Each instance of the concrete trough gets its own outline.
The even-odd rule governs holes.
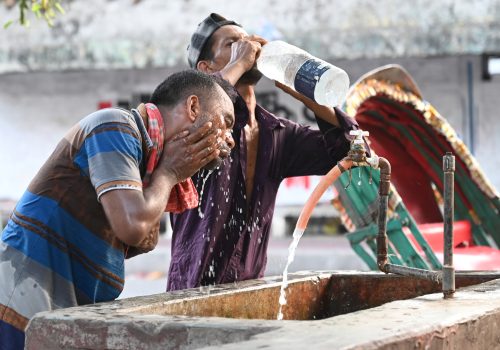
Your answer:
[[[335,349],[487,349],[500,348],[500,336],[497,331],[500,320],[500,279],[500,273],[458,273],[456,277],[457,291],[453,299],[444,300],[438,284],[430,281],[373,272],[343,271],[326,271],[322,272],[301,272],[290,275],[283,321],[276,321],[281,278],[275,277],[127,299],[37,314],[29,323],[26,333],[26,349],[194,349],[207,347],[249,349],[269,347],[276,349],[303,349],[307,347]]]

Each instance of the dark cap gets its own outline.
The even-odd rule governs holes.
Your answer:
[[[215,13],[211,13],[210,15],[199,24],[195,32],[191,37],[191,41],[187,48],[188,52],[188,62],[191,68],[195,68],[198,61],[201,53],[204,47],[208,40],[215,31],[219,28],[226,25],[236,25],[241,27],[242,26],[232,20],[228,20],[220,15]]]

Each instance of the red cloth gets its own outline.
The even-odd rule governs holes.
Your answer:
[[[151,179],[151,176],[161,157],[164,145],[164,127],[162,117],[158,109],[154,104],[149,103],[145,105],[148,117],[148,121],[147,130],[153,144],[153,146],[148,156],[145,176],[143,179],[143,188],[147,187]],[[191,178],[188,179],[177,184],[172,188],[168,202],[165,211],[169,212],[178,213],[197,207],[199,199],[197,191]]]

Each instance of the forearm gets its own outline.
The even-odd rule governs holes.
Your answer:
[[[336,127],[341,127],[336,113],[334,108],[321,105],[315,102],[310,99],[305,99],[301,102],[303,102],[305,106],[309,109],[319,118],[331,124]]]
[[[171,191],[177,182],[175,175],[163,170],[158,169],[154,172],[148,187],[141,192],[132,190],[115,190],[105,193],[101,198],[104,210],[112,228],[118,239],[130,246],[137,246],[143,244],[145,240],[151,240],[150,236],[154,227],[159,222],[164,211]]]
[[[178,181],[174,174],[162,169],[157,169],[153,174],[150,185],[143,190],[146,221],[151,222],[152,225],[159,221],[165,209],[172,190]]]
[[[276,81],[275,84],[277,87],[304,104],[306,108],[312,111],[315,115],[317,117],[323,120],[336,127],[342,127],[336,112],[334,108],[329,107],[318,104],[318,103],[302,94],[287,86],[281,83]]]
[[[165,210],[171,191],[178,181],[175,176],[175,175],[159,168],[158,170],[154,172],[150,184],[143,191],[143,204],[137,207],[133,215],[133,221],[139,230],[136,244],[131,244],[129,245],[138,246],[149,245],[148,241],[156,240],[150,235],[159,233],[155,230]]]
[[[231,85],[235,86],[238,81],[244,73],[245,73],[246,69],[243,65],[238,62],[233,62],[235,63],[230,63],[224,67],[221,71],[218,72],[222,78],[229,82]]]

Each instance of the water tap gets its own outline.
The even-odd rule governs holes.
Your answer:
[[[365,143],[362,137],[369,137],[369,131],[357,130],[351,130],[349,134],[355,137],[351,142],[350,149],[348,152],[348,157],[352,160],[355,165],[361,165],[358,163],[364,163],[366,159],[366,152]]]
[[[350,149],[348,152],[348,158],[350,158],[355,166],[370,166],[370,179],[369,183],[372,184],[372,176],[371,172],[372,168],[378,168],[379,158],[378,156],[374,155],[370,157],[366,157],[366,151],[365,142],[363,137],[369,137],[369,132],[365,131],[358,129],[360,130],[351,130],[349,134],[355,137],[351,142]],[[350,168],[349,173],[349,182],[346,187],[346,189],[350,186],[352,179],[352,171]]]

